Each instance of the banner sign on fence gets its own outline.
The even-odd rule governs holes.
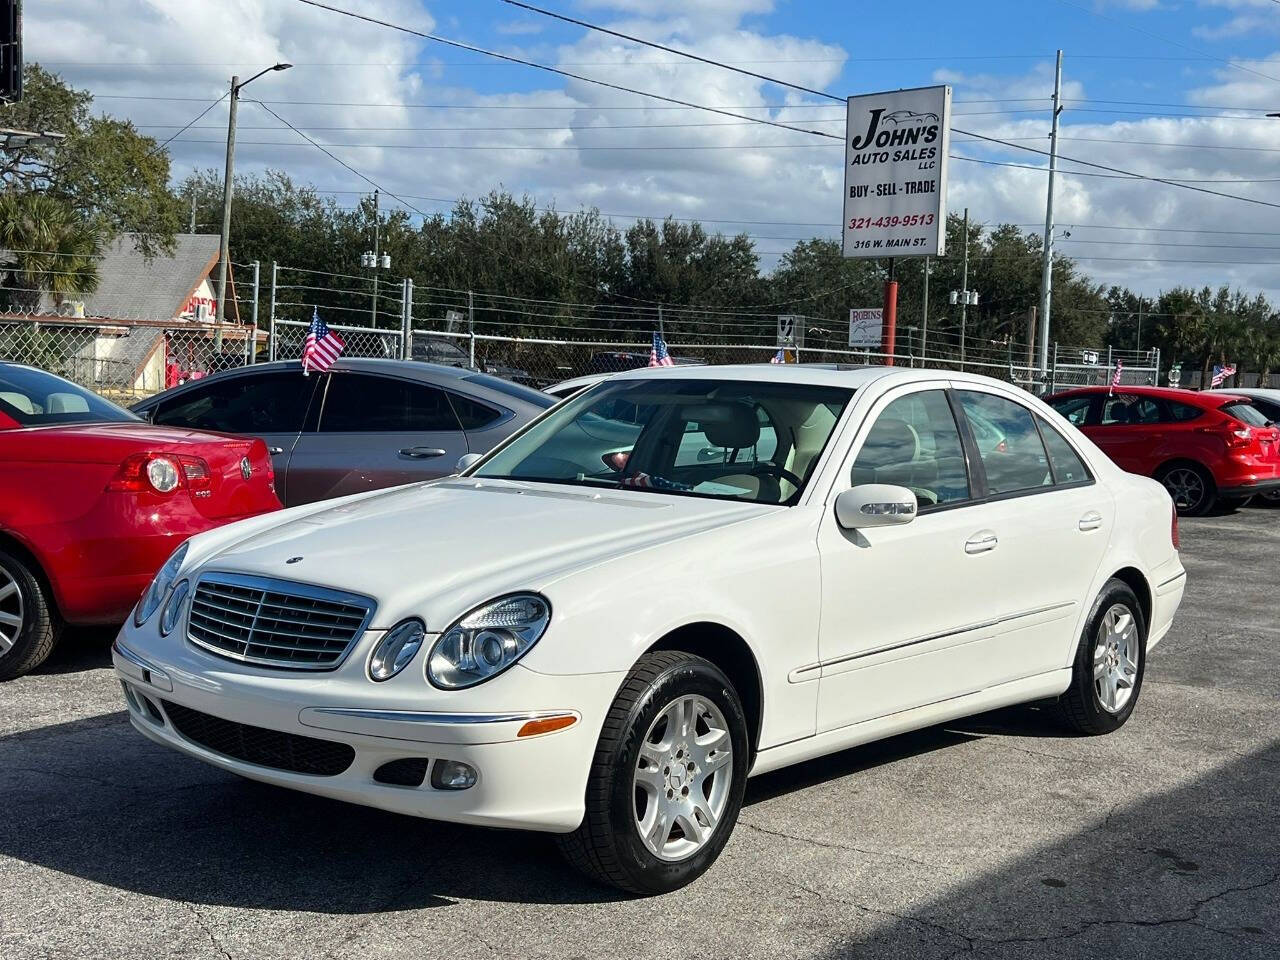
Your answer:
[[[805,329],[803,321],[803,317],[795,315],[777,315],[777,346],[781,349],[793,350],[804,346],[804,339]]]
[[[870,308],[860,309],[856,308],[850,310],[849,327],[849,345],[856,347],[880,347],[882,343],[883,329],[883,308]]]
[[[944,85],[849,97],[847,111],[843,246],[844,257],[944,256],[946,234],[946,195],[950,130],[951,86]]]

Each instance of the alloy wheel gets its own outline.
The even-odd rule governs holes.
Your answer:
[[[24,609],[22,592],[14,576],[4,567],[0,565],[0,657],[4,657],[14,645],[22,632],[24,623]]]
[[[657,715],[641,743],[633,780],[635,826],[647,848],[658,858],[667,861],[683,860],[700,850],[712,837],[728,803],[732,775],[732,742],[725,717],[717,706],[701,696],[684,695],[671,702]]]
[[[1192,511],[1200,506],[1207,494],[1204,480],[1196,470],[1180,467],[1170,470],[1164,477],[1162,482],[1172,497],[1177,508],[1184,511]]]
[[[1131,699],[1138,670],[1138,644],[1140,639],[1136,621],[1130,610],[1122,604],[1115,604],[1108,609],[1099,626],[1093,658],[1094,687],[1099,702],[1103,709],[1112,714],[1119,714]]]

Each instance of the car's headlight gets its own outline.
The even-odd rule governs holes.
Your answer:
[[[184,542],[170,557],[160,569],[144,594],[137,607],[134,620],[135,626],[140,627],[145,624],[160,606],[173,583],[185,559],[189,547]]]
[[[369,674],[374,681],[383,681],[392,678],[407,666],[421,646],[425,636],[425,626],[419,619],[408,619],[389,629],[375,649],[369,661]]]
[[[190,591],[190,582],[183,578],[172,590],[168,600],[165,604],[160,619],[160,630],[162,635],[167,636],[173,629],[181,615],[184,604]]]
[[[535,594],[522,593],[496,599],[468,613],[442,634],[433,647],[427,661],[426,673],[431,684],[444,689],[460,689],[476,685],[507,669],[526,653],[541,636],[549,623],[550,607],[545,599]]]

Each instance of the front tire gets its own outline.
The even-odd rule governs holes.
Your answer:
[[[738,694],[724,673],[705,659],[678,650],[645,654],[632,670],[611,707],[600,736],[587,785],[585,817],[577,830],[558,839],[567,861],[594,880],[645,896],[668,892],[688,884],[705,872],[720,854],[736,822],[744,792],[750,752],[745,715]]]
[[[1104,586],[1089,616],[1079,643],[1070,687],[1059,701],[1064,720],[1079,733],[1093,735],[1110,733],[1120,728],[1130,717],[1138,699],[1145,672],[1147,627],[1140,603],[1131,588],[1120,580],[1111,579]]]
[[[42,664],[53,650],[58,638],[59,624],[46,588],[40,579],[25,561],[0,550],[0,681],[10,680],[25,674]]]

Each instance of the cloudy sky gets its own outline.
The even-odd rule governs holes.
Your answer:
[[[697,217],[726,232],[750,232],[767,267],[799,237],[838,235],[842,173],[841,143],[684,108],[499,61],[287,0],[42,0],[25,5],[26,54],[95,94],[97,110],[131,119],[153,137],[166,140],[223,93],[233,72],[244,77],[280,59],[296,65],[289,72],[268,74],[245,91],[421,214],[500,186],[566,211],[593,204],[625,227],[634,216]],[[954,86],[954,127],[1046,149],[1054,50],[1066,51],[1062,155],[1280,205],[1280,120],[1265,115],[1280,110],[1280,0],[918,0],[910,5],[848,0],[544,0],[539,5],[839,96],[946,81]],[[1234,285],[1280,297],[1280,208],[1128,178],[1072,175],[1059,179],[1060,245],[1101,281],[1126,283],[1148,294],[1179,283]],[[740,113],[844,133],[843,109],[833,102],[560,23],[494,0],[329,0],[333,5],[602,80]],[[948,207],[986,223],[1043,224],[1046,181],[1042,156],[956,136]],[[238,170],[280,169],[352,206],[370,186],[250,101],[240,111]],[[221,103],[171,143],[177,180],[192,169],[222,166],[227,108]]]

